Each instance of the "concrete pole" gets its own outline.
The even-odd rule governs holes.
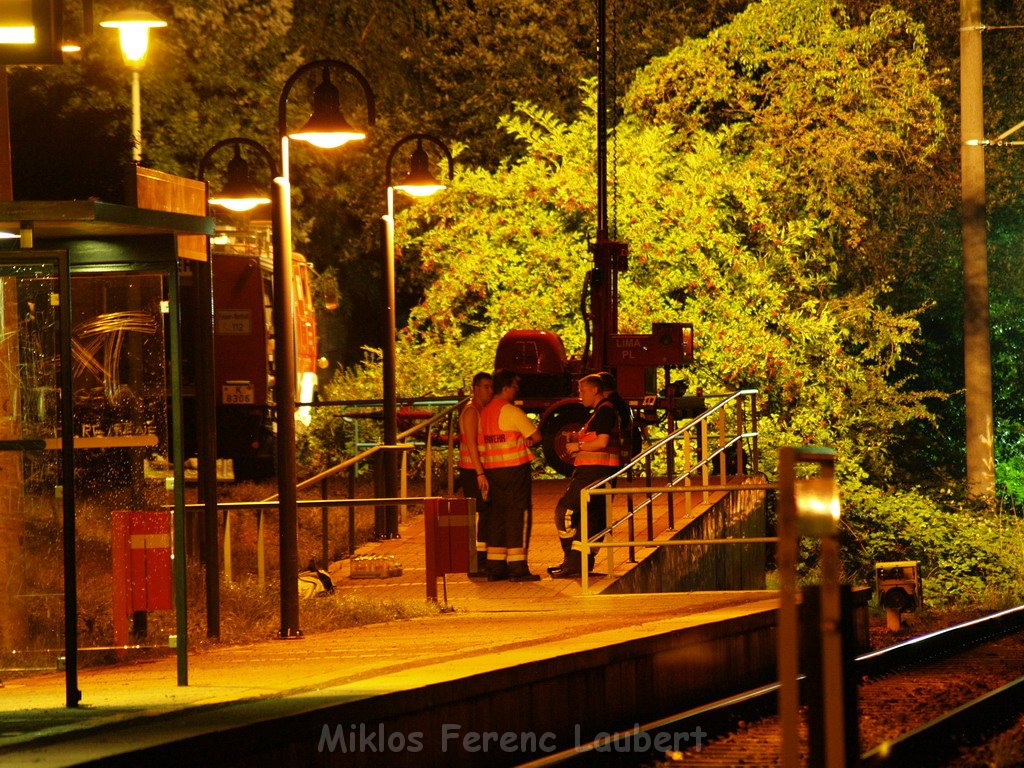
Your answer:
[[[386,446],[394,446],[397,442],[396,335],[397,330],[396,315],[394,222],[394,187],[387,186],[387,215],[383,217],[384,271],[384,284],[386,315],[386,323],[382,362],[383,394],[383,441]],[[398,495],[397,453],[390,448],[383,454],[384,492],[386,497],[395,499]],[[398,507],[389,503],[385,510],[385,529],[376,533],[382,538],[395,538],[398,534]]]
[[[137,165],[141,165],[142,155],[141,112],[140,73],[139,68],[132,68],[132,161]]]
[[[964,308],[964,360],[966,411],[966,451],[968,492],[982,498],[995,499],[989,303],[986,245],[986,220],[983,95],[981,0],[961,0],[961,139]]]

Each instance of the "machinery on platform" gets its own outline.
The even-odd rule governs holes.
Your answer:
[[[678,417],[697,415],[702,409],[702,397],[685,397],[682,388],[671,382],[670,369],[693,361],[693,325],[688,323],[654,323],[650,334],[618,334],[618,275],[628,269],[628,246],[609,237],[607,165],[606,25],[605,0],[598,0],[598,43],[597,164],[598,188],[596,241],[590,245],[594,263],[584,283],[582,302],[586,343],[581,359],[569,359],[558,334],[544,330],[512,330],[499,341],[494,368],[515,371],[520,377],[520,397],[525,411],[539,414],[545,460],[551,467],[568,476],[572,469],[566,450],[566,437],[578,431],[586,421],[588,411],[574,394],[575,383],[582,375],[606,370],[616,375],[619,394],[632,405],[638,422],[653,422],[667,411]],[[658,388],[657,369],[665,369],[665,386]]]

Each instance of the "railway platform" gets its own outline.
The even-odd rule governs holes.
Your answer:
[[[159,765],[513,765],[617,729],[773,678],[775,593],[764,591],[581,596],[579,581],[546,578],[538,582],[513,584],[449,576],[448,599],[451,610],[422,617],[251,645],[223,646],[190,654],[188,687],[175,685],[175,660],[171,656],[141,663],[80,670],[81,708],[63,709],[64,681],[60,673],[8,680],[0,690],[0,764],[6,766]],[[400,539],[370,544],[364,551],[395,556],[403,565],[402,577],[377,580],[349,580],[337,563],[332,569],[338,588],[422,602],[425,592],[421,518],[414,517],[402,530]],[[564,483],[539,483],[529,565],[540,574],[560,551],[546,516]]]

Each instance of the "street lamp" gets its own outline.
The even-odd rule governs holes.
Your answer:
[[[125,63],[132,72],[132,161],[136,164],[141,163],[142,155],[140,75],[148,51],[150,29],[168,26],[166,22],[146,11],[134,10],[126,10],[100,22],[100,26],[118,29],[122,54]]]
[[[200,488],[204,505],[205,563],[208,637],[219,637],[219,557],[217,545],[216,430],[216,417],[214,357],[214,322],[212,257],[208,238],[206,263],[196,270],[198,305],[197,323],[199,335],[197,369],[198,391],[203,393],[199,406]],[[214,155],[223,148],[233,145],[234,155],[227,165],[227,181],[220,193],[211,196],[207,185],[208,215],[210,205],[218,205],[234,212],[243,212],[271,201],[265,189],[261,190],[250,180],[248,164],[240,153],[243,145],[255,151],[267,164],[271,179],[278,174],[272,154],[259,143],[247,138],[234,137],[217,142],[203,156],[198,167],[197,178],[204,183],[207,169]]]
[[[272,202],[265,188],[262,189],[251,180],[249,163],[242,157],[241,148],[244,145],[253,149],[266,162],[272,177],[277,176],[277,167],[270,152],[262,145],[251,139],[236,137],[220,141],[208,150],[200,162],[198,177],[200,181],[205,181],[205,171],[213,155],[219,150],[227,146],[233,146],[234,154],[227,166],[225,184],[219,193],[208,195],[208,204],[222,207],[235,213],[247,212],[260,205]]]
[[[289,173],[289,140],[294,139],[308,142],[324,148],[336,148],[348,142],[364,139],[367,134],[352,127],[340,112],[340,93],[329,77],[331,69],[340,70],[352,76],[363,89],[369,126],[375,124],[375,100],[368,81],[358,70],[341,60],[325,59],[307,63],[296,70],[285,83],[279,101],[278,130],[281,152],[281,176],[274,179],[272,204],[274,287],[273,307],[275,343],[275,398],[277,413],[277,462],[281,613],[280,638],[300,637],[298,599],[297,506],[295,455],[295,378],[290,186]],[[287,125],[287,108],[289,92],[304,73],[321,69],[321,82],[313,92],[313,112],[301,129],[289,132]]]
[[[454,161],[451,152],[441,139],[427,133],[414,133],[399,139],[391,148],[386,164],[387,214],[382,217],[384,250],[386,323],[383,358],[383,439],[385,446],[394,446],[397,441],[396,352],[395,261],[394,234],[394,191],[397,189],[413,197],[425,197],[444,189],[446,185],[437,180],[429,171],[429,156],[423,146],[424,141],[432,143],[442,151],[448,162],[448,178],[453,179]],[[397,454],[392,450],[386,450],[384,456],[384,475],[385,495],[388,499],[397,497],[398,489]],[[416,141],[416,147],[410,158],[410,171],[396,184],[392,185],[392,163],[398,150],[410,141]],[[377,534],[389,538],[397,537],[397,507],[387,506],[384,521],[377,521]]]

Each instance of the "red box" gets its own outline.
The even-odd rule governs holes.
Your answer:
[[[127,618],[137,612],[147,612],[173,609],[172,558],[172,514],[168,511],[114,510],[112,516],[113,601],[115,644],[125,644],[128,639]]]
[[[424,508],[425,528],[427,598],[437,601],[437,577],[450,573],[470,573],[471,563],[476,551],[475,505],[471,499],[457,498],[436,498],[426,500]]]

